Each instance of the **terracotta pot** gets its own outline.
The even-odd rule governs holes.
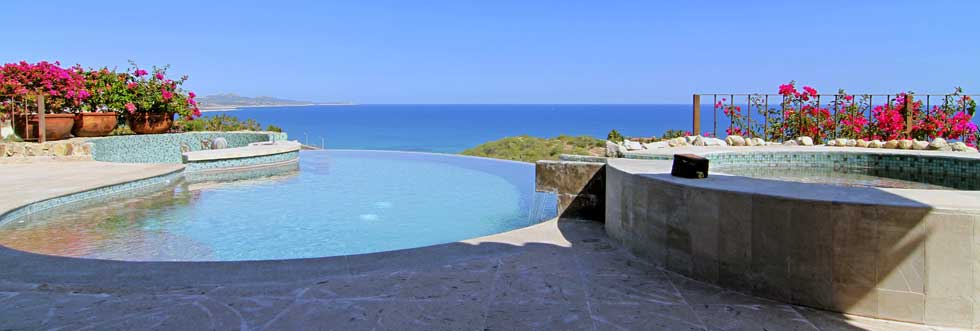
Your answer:
[[[45,114],[45,126],[46,140],[58,140],[67,138],[71,132],[74,122],[74,114]],[[29,115],[25,117],[24,115],[14,115],[12,125],[16,134],[23,139],[34,141],[38,140],[39,134],[39,119],[37,115]]]
[[[127,115],[127,121],[129,126],[132,131],[138,134],[156,134],[165,133],[169,131],[173,124],[174,114],[170,113],[134,112],[136,113]]]
[[[113,112],[83,112],[75,115],[74,125],[71,132],[75,137],[97,137],[106,136],[116,128],[117,124],[117,114]]]

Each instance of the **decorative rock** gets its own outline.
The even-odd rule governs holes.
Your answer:
[[[968,152],[970,151],[975,152],[979,151],[975,148],[971,147],[967,145],[963,142],[955,142],[951,144],[950,145],[951,150],[959,152]]]
[[[912,149],[913,145],[913,144],[912,140],[904,139],[900,140],[899,141],[898,148],[901,149],[906,149],[904,150]]]
[[[626,150],[623,146],[607,140],[606,143],[606,157],[621,157],[625,154]],[[183,145],[182,148],[183,150]],[[189,145],[188,148],[189,150]]]
[[[724,140],[717,138],[709,137],[703,138],[705,146],[728,146],[728,144]]]
[[[857,139],[856,142],[855,141],[857,147],[865,148],[869,146],[869,142],[863,139]]]
[[[647,149],[657,149],[670,147],[666,141],[657,141],[659,142],[655,142],[647,143],[643,144],[643,147]]]
[[[44,149],[43,145],[37,144],[26,144],[25,147],[25,156],[43,156],[45,152],[44,153]]]
[[[623,145],[626,149],[628,151],[638,150],[642,150],[643,148],[642,144],[638,142],[631,141],[627,139],[623,141]]]
[[[848,140],[849,139],[843,138],[838,138],[833,140],[834,144],[832,145],[836,146],[841,147],[847,146]]]
[[[889,149],[894,149],[898,148],[899,144],[899,141],[897,140],[890,140],[886,142],[885,142],[883,146],[884,148]]]
[[[212,142],[212,149],[223,149],[228,148],[228,144],[227,140],[223,137],[216,137]]]
[[[694,145],[694,142],[697,137],[700,137],[698,136],[685,136],[684,138],[687,143],[690,144]]]
[[[705,146],[704,138],[703,137],[699,135],[700,136],[695,136],[694,138],[690,143],[695,146]]]
[[[924,150],[928,148],[929,146],[929,142],[925,141],[923,141],[913,140],[913,144],[912,149],[915,150]]]
[[[812,146],[813,144],[813,139],[807,136],[804,136],[796,138],[798,145],[807,146]]]
[[[855,139],[847,139],[845,143],[846,146],[849,147],[854,147],[858,144],[857,143]]]
[[[728,145],[733,146],[745,146],[746,143],[744,138],[740,136],[736,135],[731,135],[727,137],[726,137],[725,141]]]
[[[783,145],[790,146],[797,146],[798,144],[799,143],[795,140],[790,140],[783,142]]]
[[[881,148],[885,145],[879,140],[876,139],[869,142],[867,147],[870,148]]]
[[[933,150],[945,150],[947,151],[952,150],[948,143],[945,139],[941,138],[935,138],[933,141],[928,144],[928,149]]]
[[[745,138],[745,146],[757,146],[756,142],[754,139],[750,138]]]
[[[680,137],[676,138],[675,138],[668,140],[668,145],[671,147],[685,147],[690,145],[686,142],[686,138]]]
[[[58,143],[57,143],[50,146],[49,151],[52,155],[57,156],[63,156],[70,155],[70,144]]]
[[[756,137],[757,138],[751,138],[751,139],[754,143],[755,146],[764,146],[766,145],[766,141],[764,139]]]
[[[834,140],[829,140],[826,144],[826,146],[837,146],[837,141],[836,139]]]

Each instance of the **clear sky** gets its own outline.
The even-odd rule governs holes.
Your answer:
[[[235,92],[244,95],[265,95],[317,101],[351,101],[361,103],[687,103],[694,92],[775,92],[779,83],[794,79],[829,93],[840,87],[856,92],[945,92],[958,85],[980,94],[980,1],[584,1],[556,0],[306,1],[278,0],[225,2],[211,1],[31,1],[6,0],[0,8],[0,61],[47,60],[124,68],[129,58],[143,64],[171,64],[174,72],[190,75],[189,87],[200,94]]]

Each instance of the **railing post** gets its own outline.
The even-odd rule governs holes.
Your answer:
[[[39,130],[38,142],[42,143],[46,142],[46,131],[44,97],[43,93],[38,93],[37,98],[38,120],[38,132]]]
[[[693,128],[692,135],[700,135],[701,129],[701,103],[699,94],[693,94]]]
[[[912,94],[908,93],[904,99],[904,108],[906,120],[905,127],[905,134],[906,138],[911,139],[912,119]]]

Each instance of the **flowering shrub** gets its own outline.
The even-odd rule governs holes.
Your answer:
[[[783,113],[782,121],[775,130],[781,130],[788,137],[808,136],[813,138],[817,141],[821,141],[833,132],[834,122],[828,109],[820,105],[817,98],[818,94],[817,89],[804,85],[802,93],[796,89],[795,80],[779,86],[779,93],[783,98],[781,105]]]
[[[148,71],[138,68],[135,63],[131,63],[132,67],[126,77],[126,87],[129,92],[129,101],[122,106],[128,113],[143,112],[175,113],[187,118],[199,117],[201,114],[195,99],[196,95],[192,92],[186,92],[179,87],[188,79],[186,75],[176,80],[168,79],[166,76],[169,66],[152,68],[152,75]]]
[[[742,110],[740,106],[729,104],[730,105],[725,105],[726,98],[723,98],[714,105],[715,109],[722,109],[724,114],[730,118],[731,122],[729,126],[726,130],[726,134],[731,135],[745,135],[749,134],[749,128],[742,113]]]
[[[82,70],[76,66],[77,71],[84,76],[86,89],[91,93],[90,97],[86,99],[82,105],[83,110],[100,112],[103,111],[119,111],[125,108],[126,103],[130,102],[130,95],[126,82],[127,74],[121,74],[104,67],[97,70]]]
[[[44,61],[32,64],[25,61],[17,63],[8,63],[0,67],[0,94],[23,96],[25,104],[33,104],[35,99],[33,92],[45,93],[45,108],[52,112],[68,110],[67,108],[80,106],[91,94],[86,90],[85,79],[78,66],[68,69],[61,68],[59,62],[52,63]]]

